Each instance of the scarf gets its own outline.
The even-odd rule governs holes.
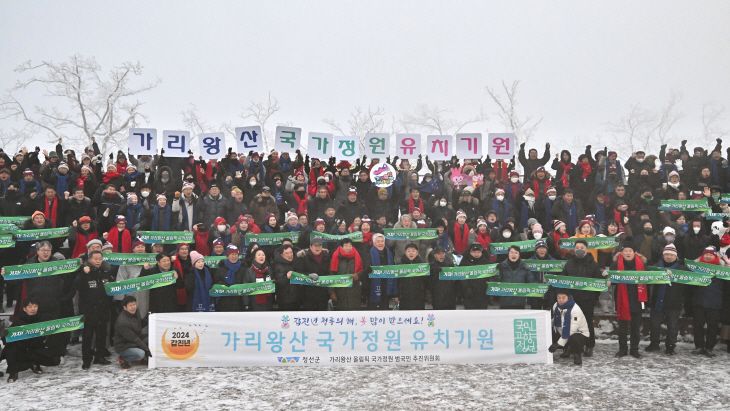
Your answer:
[[[88,177],[84,175],[80,175],[78,179],[77,180],[77,186],[83,188],[85,188],[85,183]]]
[[[568,188],[569,186],[569,172],[572,166],[572,163],[565,164],[562,161],[559,163],[562,168],[562,174],[560,178],[563,188]]]
[[[457,254],[462,255],[468,246],[469,227],[465,223],[462,230],[458,222],[454,223],[454,248]]]
[[[117,159],[116,164],[117,170],[127,171],[126,170],[128,166],[128,163],[126,159]]]
[[[69,186],[68,181],[70,177],[70,173],[64,174],[66,175],[61,175],[60,173],[56,172],[57,181],[56,188],[57,193],[64,193],[68,191],[69,191]]]
[[[203,255],[210,255],[211,251],[211,247],[208,246],[209,231],[205,230],[201,231],[195,231],[195,250]]]
[[[98,239],[98,235],[97,231],[90,231],[87,235],[77,230],[76,235],[76,242],[73,250],[71,256],[73,258],[78,258],[78,256],[87,252],[87,248],[86,246],[88,242],[94,239]]]
[[[192,302],[192,312],[215,312],[215,305],[214,300],[210,297],[209,292],[212,287],[212,280],[210,272],[207,266],[205,265],[202,279],[200,269],[194,268],[195,274],[195,287]]]
[[[477,231],[477,242],[482,245],[483,250],[484,249],[488,249],[489,244],[492,242],[489,233],[489,231],[485,231],[484,233]]]
[[[656,285],[656,296],[655,309],[661,312],[662,308],[667,285],[665,284]],[[663,259],[659,263],[659,267],[672,269],[676,269],[679,265],[679,261],[675,261],[672,265],[668,266],[665,263]]]
[[[231,263],[228,259],[224,260],[225,265],[228,269],[225,279],[226,284],[230,286],[235,284],[235,279],[236,273],[240,268],[242,263],[240,259],[235,263]]]
[[[135,171],[132,173],[125,173],[124,176],[127,182],[131,182],[131,181],[135,180],[141,176],[141,174],[139,171]]]
[[[57,228],[57,215],[58,199],[56,196],[52,201],[51,205],[45,196],[44,201],[45,205],[44,214],[45,218],[50,220],[53,222],[53,226]]]
[[[722,166],[717,164],[719,163],[712,158],[710,158],[710,164],[711,176],[714,181],[714,183],[720,185],[720,181],[719,168]]]
[[[501,225],[506,224],[506,220],[510,215],[510,207],[509,202],[504,200],[500,202],[500,201],[495,198],[493,201],[492,210],[497,211],[498,219]]]
[[[251,265],[255,275],[255,278],[260,278],[265,279],[268,268],[264,265],[260,265],[254,261]],[[256,296],[256,304],[264,304],[267,302],[268,294],[261,294]]]
[[[274,231],[274,230],[276,227],[269,226],[271,225],[267,223],[268,224],[264,225],[264,230],[268,233],[274,233],[279,231]]]
[[[159,205],[155,205],[153,211],[152,230],[157,232],[159,220],[158,219],[160,210],[165,210],[165,219],[163,223],[163,227],[162,231],[169,231],[170,227],[171,211],[169,204],[164,207],[160,207]]]
[[[596,215],[596,222],[598,222],[602,227],[605,222],[606,220],[606,209],[605,205],[600,203],[597,201],[595,201]]]
[[[187,201],[184,197],[180,199],[180,206],[182,213],[182,225],[183,229],[192,230],[192,225],[194,218],[197,214],[197,201],[194,201],[195,197],[191,197],[191,201],[193,210],[193,219],[191,219],[188,213],[187,205]]]
[[[114,179],[119,177],[120,175],[120,173],[116,171],[112,172],[105,172],[103,178],[103,182],[107,183]]]
[[[293,195],[293,197],[298,205],[297,210],[297,214],[308,214],[307,205],[307,197],[306,191],[301,199],[297,192],[296,191]]]
[[[568,218],[565,222],[567,226],[567,232],[571,233],[575,232],[578,223],[577,218],[577,213],[576,204],[573,200],[570,205],[566,204],[563,200],[563,205],[566,212]]]
[[[533,190],[536,196],[547,195],[547,191],[550,185],[550,179],[546,178],[544,180],[540,180],[536,178],[533,181]]]
[[[41,185],[34,179],[30,181],[26,181],[25,179],[21,179],[19,188],[20,188],[19,192],[24,195],[26,194],[25,190],[27,185],[29,189],[32,185],[33,188],[36,192],[37,196],[41,196]]]
[[[107,240],[109,242],[113,245],[115,252],[127,253],[131,253],[131,235],[128,229],[125,228],[122,232],[121,237],[121,249],[120,246],[120,236],[119,231],[115,225],[109,232]]]
[[[410,213],[413,211],[414,207],[418,207],[422,213],[425,212],[422,199],[419,197],[417,205],[414,201],[412,196],[409,196],[408,205],[408,213]]]
[[[627,321],[631,320],[630,305],[627,286],[626,284],[617,284],[617,291],[616,300],[617,320],[623,320]],[[648,301],[647,296],[647,288],[645,284],[636,285],[637,289],[638,299],[640,302],[644,302]],[[644,263],[638,255],[634,259],[636,267],[636,271],[645,271]],[[624,271],[624,260],[623,255],[619,255],[617,267],[619,271]]]
[[[437,242],[437,246],[438,245],[442,246],[447,253],[449,252],[449,239],[448,234],[445,230],[439,237]]]
[[[340,245],[333,254],[330,268],[332,272],[337,272],[339,265],[340,257],[350,259],[354,258],[355,262],[355,273],[363,273],[363,267],[361,258],[359,254],[353,246],[352,250],[347,254]]]
[[[545,220],[542,225],[544,226],[542,227],[549,227],[553,225],[553,220],[551,216],[551,211],[554,201],[546,197],[545,200]]]
[[[362,234],[363,236],[363,243],[368,245],[371,246],[372,246],[372,239],[374,234],[373,232],[369,232],[367,233],[363,232]]]
[[[556,250],[558,250],[562,256],[566,256],[568,252],[568,251],[563,249],[559,246],[560,240],[561,239],[565,238],[569,238],[569,236],[566,231],[566,233],[561,234],[554,230],[552,234]]]
[[[651,235],[643,234],[644,239],[642,243],[640,248],[639,253],[646,256],[650,256],[651,255],[652,243],[652,237]]]
[[[273,196],[277,205],[277,206],[281,206],[283,203],[283,196],[280,191],[278,187],[275,183],[273,186],[274,193],[273,191]]]
[[[381,277],[376,279],[371,279],[370,298],[370,302],[378,303],[382,301],[382,281]],[[388,278],[386,286],[386,296],[398,296],[399,292],[396,278]],[[372,266],[381,266],[380,254],[376,247],[371,247],[370,252]],[[385,250],[387,254],[387,265],[394,265],[394,261],[390,250],[386,246]]]
[[[554,327],[561,329],[561,337],[564,339],[569,339],[570,337],[571,315],[575,302],[572,295],[567,302],[562,305],[558,303],[556,306],[554,313],[554,319],[553,323]],[[566,319],[563,323],[562,318],[560,310],[566,310],[564,318]]]
[[[523,184],[519,183],[510,183],[505,185],[505,198],[509,200],[510,200],[510,202],[514,203],[517,197],[518,193],[522,192],[523,188]]]
[[[128,205],[126,216],[127,222],[132,228],[140,222],[142,216],[143,208],[141,202],[133,205]]]
[[[291,171],[291,157],[285,158],[281,158],[280,156],[279,160],[279,164],[280,163],[282,167],[282,171],[286,173],[287,172]]]
[[[507,163],[500,159],[501,160],[496,160],[493,165],[493,169],[495,170],[497,179],[503,181],[507,181],[508,179],[509,168]]]
[[[298,223],[294,226],[291,226],[287,221],[287,223],[285,226],[286,230],[287,230],[290,232],[297,232],[301,231],[302,226],[300,225],[302,224]]]
[[[582,169],[582,179],[585,181],[590,175],[592,170],[591,169],[590,163],[579,162],[578,164]]]

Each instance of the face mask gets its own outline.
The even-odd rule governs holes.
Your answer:
[[[671,236],[665,236],[665,241],[666,239],[667,243],[673,243],[675,239],[675,237]]]
[[[552,196],[548,196],[548,198],[552,201],[556,200],[557,196],[553,195]]]
[[[580,250],[575,250],[575,253],[576,257],[581,258],[585,257],[585,256],[587,252],[586,250],[578,249]]]
[[[535,239],[539,239],[542,238],[542,233],[540,232],[535,232],[537,233],[533,233],[533,235]]]
[[[516,177],[512,177],[514,178],[511,178],[511,182],[513,183],[517,183],[519,180],[520,179]]]
[[[529,202],[531,202],[535,200],[535,198],[531,196],[525,196],[524,199]]]
[[[643,163],[644,159],[645,158],[636,158],[636,161],[639,163]]]
[[[228,179],[225,181],[227,185],[231,185],[233,184],[233,180],[232,179]]]
[[[646,200],[652,200],[653,196],[641,196]]]
[[[145,198],[149,196],[149,191],[142,191],[141,193],[142,197],[146,197]]]
[[[443,201],[442,201],[439,203],[441,207],[445,207],[447,204],[447,202]]]
[[[507,231],[505,232],[503,232],[504,239],[505,238],[510,238],[512,234],[511,232]]]
[[[673,183],[669,182],[668,185],[674,188],[678,188],[679,184],[680,183]]]
[[[218,225],[217,228],[219,232],[224,232],[226,228],[226,225]]]
[[[693,227],[693,230],[695,234],[698,234],[700,232],[701,228],[699,227]]]
[[[17,192],[18,191],[13,189],[9,189],[6,191],[6,195],[7,195],[11,196],[16,194]]]
[[[252,187],[256,185],[256,181],[250,181],[249,183]]]
[[[646,227],[643,229],[646,234],[651,234],[653,230],[651,227]]]
[[[166,182],[170,181],[169,180],[169,175],[165,174],[164,173],[161,177],[161,181]]]
[[[498,201],[502,201],[504,198],[504,196],[496,196],[496,198]]]

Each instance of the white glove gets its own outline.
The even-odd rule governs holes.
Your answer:
[[[106,209],[104,213],[103,214],[104,217],[108,217],[109,215],[109,209]]]
[[[319,276],[317,275],[319,274],[313,273],[311,274],[309,274],[309,278],[313,280],[313,281],[317,281]]]

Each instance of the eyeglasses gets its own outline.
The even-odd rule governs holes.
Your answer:
[[[37,251],[41,252],[50,252],[53,250],[49,249],[41,249]]]

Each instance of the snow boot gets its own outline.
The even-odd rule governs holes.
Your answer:
[[[714,353],[712,349],[708,349],[710,350],[705,350],[705,352],[704,354],[709,358],[714,358],[717,356]]]
[[[706,353],[704,348],[695,348],[691,353],[695,355],[705,355]]]
[[[570,347],[565,347],[562,354],[560,354],[560,358],[569,358],[571,353]]]
[[[94,359],[93,364],[108,365],[112,363],[103,357],[100,357],[98,356]]]
[[[103,357],[106,358],[110,357],[113,354],[107,349],[105,349],[102,353]]]
[[[125,360],[120,356],[118,358],[118,362],[120,363],[121,369],[127,370],[131,368],[131,367],[130,363]]]
[[[641,354],[639,352],[638,348],[632,348],[630,351],[630,355],[638,359],[641,358]]]
[[[652,342],[650,345],[645,348],[645,351],[648,352],[652,352],[659,351],[660,349],[660,345],[657,343]]]
[[[627,354],[628,356],[628,350],[625,348],[620,348],[616,355],[616,357],[625,357]]]
[[[83,370],[87,370],[90,369],[92,360],[83,360],[82,368]]]
[[[588,347],[584,349],[586,350],[585,351],[584,356],[587,357],[592,357],[593,355],[593,347]]]
[[[575,353],[574,356],[574,364],[577,365],[582,365],[582,361],[581,354],[579,353]]]
[[[18,377],[18,373],[10,373],[7,380],[8,383],[12,383],[17,381]]]
[[[675,348],[674,346],[667,346],[666,349],[666,354],[672,356],[672,355],[676,355]]]
[[[33,364],[31,369],[34,374],[42,374],[43,372],[40,365]]]

